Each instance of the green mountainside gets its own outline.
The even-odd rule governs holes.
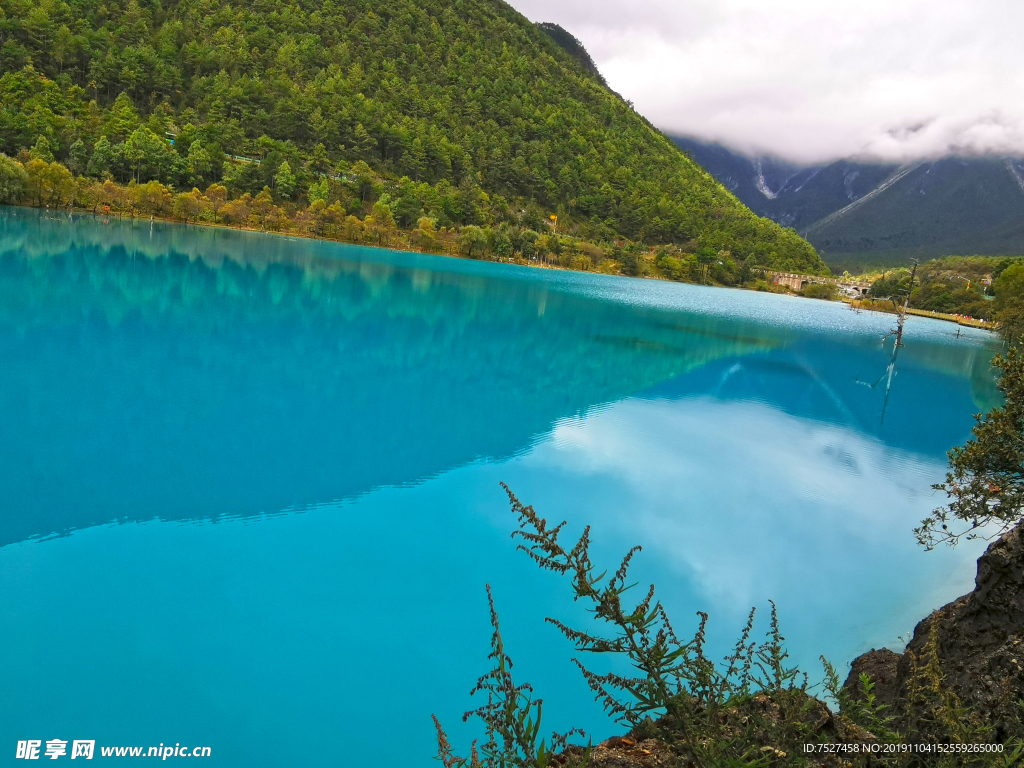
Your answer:
[[[46,140],[36,155],[51,156],[77,174],[122,182],[155,180],[182,190],[223,182],[233,196],[270,189],[276,203],[302,205],[331,184],[331,197],[353,214],[369,214],[375,202],[388,208],[400,228],[428,215],[438,227],[503,226],[546,233],[557,214],[557,232],[603,243],[673,244],[708,265],[728,261],[810,272],[826,271],[813,248],[792,231],[756,216],[539,28],[500,0],[359,0],[344,3],[283,0],[0,0],[0,151],[14,157]]]
[[[607,84],[589,53],[578,39],[558,24],[546,22],[536,24],[544,32],[562,48],[581,64],[584,69],[596,77],[603,86]]]
[[[913,258],[926,258],[954,254],[1017,255],[1024,252],[1024,174],[1020,160],[993,157],[951,158],[902,167],[875,190],[846,207],[806,228],[805,235],[825,253],[831,264],[856,270],[875,265],[906,264]]]

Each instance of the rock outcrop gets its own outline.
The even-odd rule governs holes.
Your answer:
[[[706,750],[711,742],[733,746],[740,744],[758,753],[760,760],[752,764],[773,765],[800,757],[800,764],[810,768],[852,768],[853,764],[848,758],[856,753],[839,749],[807,754],[801,752],[806,741],[827,744],[860,746],[877,742],[876,736],[858,726],[845,716],[832,711],[826,704],[796,688],[771,694],[759,693],[721,711],[715,728],[694,734]],[[586,768],[701,768],[705,763],[693,757],[687,745],[685,730],[672,721],[663,718],[654,723],[639,726],[625,736],[610,738],[592,747]],[[583,757],[584,748],[571,746],[554,758],[553,765],[561,767],[575,764]],[[721,765],[731,764],[724,750],[719,756]]]
[[[902,656],[889,649],[873,649],[853,661],[850,673],[843,687],[852,698],[859,699],[862,694],[861,675],[866,674],[874,684],[873,692],[879,704],[884,704],[890,711],[895,704],[898,685],[898,666]]]
[[[936,641],[935,649],[945,684],[959,699],[996,728],[994,737],[999,741],[1017,721],[1017,702],[1024,694],[1024,534],[1019,527],[992,544],[979,560],[975,590],[935,611],[917,625],[912,639],[903,654],[873,650],[855,660],[845,686],[856,695],[859,674],[864,671],[874,680],[876,697],[898,716],[907,706],[908,687],[916,658],[921,663],[929,651],[927,647],[934,628]]]
[[[867,675],[874,684],[875,703],[886,705],[879,716],[861,712],[875,734],[802,691],[761,692],[723,710],[714,727],[696,736],[706,745],[710,730],[720,744],[743,744],[769,764],[799,757],[808,768],[849,768],[880,763],[860,759],[858,750],[831,749],[802,754],[803,743],[868,746],[893,737],[892,730],[911,742],[946,742],[952,738],[969,743],[1002,743],[1021,736],[1018,701],[1024,700],[1024,531],[1015,530],[993,543],[979,560],[974,591],[933,612],[916,626],[913,638],[901,655],[887,649],[873,649],[855,660],[843,688],[854,699],[863,698],[861,675]],[[625,736],[609,739],[591,748],[589,768],[698,768],[684,730],[663,718],[647,727],[642,725]],[[570,766],[584,754],[582,747],[570,747],[554,758],[553,766]]]

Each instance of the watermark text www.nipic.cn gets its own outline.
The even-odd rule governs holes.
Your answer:
[[[147,747],[135,746],[102,746],[97,749],[95,740],[68,740],[54,739],[18,740],[16,750],[16,758],[29,760],[48,759],[54,760],[67,756],[73,760],[77,758],[92,760],[98,751],[100,757],[157,757],[165,760],[169,757],[211,757],[211,747],[184,747],[180,743]]]

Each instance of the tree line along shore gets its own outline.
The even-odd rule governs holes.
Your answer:
[[[289,163],[283,160],[275,177],[275,190],[267,186],[257,194],[235,194],[221,182],[183,192],[156,180],[120,184],[110,177],[94,178],[79,174],[53,158],[44,137],[31,149],[14,158],[0,154],[0,204],[87,211],[121,216],[146,217],[204,225],[223,226],[437,254],[705,284],[780,290],[764,281],[765,269],[756,257],[741,259],[728,250],[701,246],[696,240],[681,244],[650,246],[622,239],[595,242],[564,231],[558,214],[545,215],[536,205],[515,216],[473,214],[488,224],[456,224],[438,211],[482,207],[495,202],[480,190],[418,184],[405,177],[394,182],[375,174],[365,162],[356,162],[345,175],[324,176],[310,186],[302,200],[294,201],[284,195],[296,185]],[[420,197],[426,197],[435,216],[425,215]]]
[[[0,154],[0,204],[20,205],[221,226],[442,255],[786,293],[833,301],[841,297],[836,286],[811,282],[798,292],[770,282],[769,269],[755,257],[740,259],[727,249],[714,250],[695,242],[652,246],[630,240],[592,241],[566,229],[557,214],[545,215],[536,205],[509,216],[485,214],[482,209],[495,202],[482,190],[416,183],[405,177],[395,181],[378,175],[363,161],[355,162],[346,174],[323,175],[296,201],[285,196],[297,183],[287,161],[282,161],[274,178],[275,189],[266,187],[256,195],[236,192],[220,182],[182,192],[159,181],[118,183],[108,173],[99,179],[76,173],[54,158],[44,137],[32,148],[15,158]],[[1024,266],[1020,257],[950,256],[924,262],[917,268],[908,306],[912,313],[959,321],[982,328],[1008,327],[1010,335],[1024,333]],[[894,297],[904,297],[910,288],[911,269],[900,268],[860,277],[873,284],[866,298],[854,303],[865,310],[891,311]],[[455,224],[443,211],[468,209],[485,224]],[[423,197],[434,215],[424,215]]]
[[[966,325],[985,328],[999,328],[1008,341],[1016,343],[1024,330],[1024,261],[1021,257],[963,256],[948,256],[923,262],[914,269],[906,267],[862,277],[872,282],[868,298],[853,303],[860,308],[891,312],[896,304],[906,302],[909,313],[950,320]]]

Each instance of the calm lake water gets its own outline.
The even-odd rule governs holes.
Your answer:
[[[543,617],[583,618],[560,577],[538,571],[508,536],[514,525],[500,480],[547,518],[568,519],[572,535],[592,523],[595,560],[614,567],[629,545],[643,544],[634,575],[656,583],[680,634],[693,632],[697,610],[709,611],[712,649],[724,654],[751,607],[776,602],[792,656],[818,680],[820,653],[841,667],[870,646],[895,645],[927,612],[971,588],[978,546],[926,553],[914,543],[911,527],[942,500],[929,486],[943,477],[946,450],[968,437],[973,415],[997,402],[989,360],[997,346],[987,334],[920,318],[911,318],[883,421],[884,373],[891,346],[879,343],[893,317],[851,311],[841,304],[697,286],[530,269],[219,230],[0,209],[0,764],[13,761],[17,739],[95,739],[98,746],[210,745],[212,766],[333,765],[428,766],[435,751],[431,712],[443,721],[458,749],[467,750],[474,731],[460,722],[474,682],[487,668],[489,631],[485,585],[491,583],[518,678],[534,683],[551,728],[584,727],[599,740],[616,733],[571,662],[572,648]]]

